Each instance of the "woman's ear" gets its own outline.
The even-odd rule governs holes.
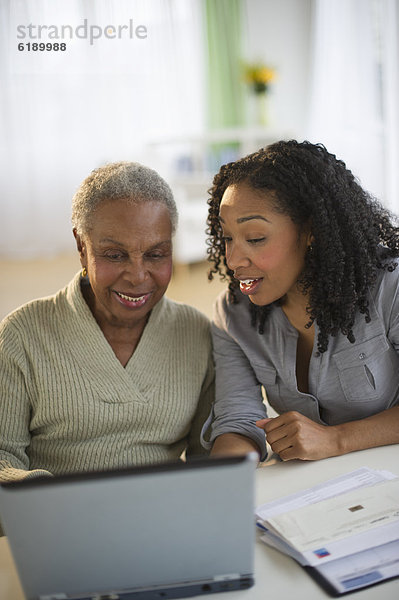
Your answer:
[[[313,220],[309,219],[306,225],[307,237],[306,241],[307,245],[308,248],[312,247],[315,241],[314,234],[313,236],[312,229],[312,221]]]
[[[75,238],[76,243],[82,265],[83,266],[85,266],[82,261],[84,259],[85,255],[85,246],[84,242],[81,237],[78,233],[76,229],[77,228],[73,228],[73,234]]]

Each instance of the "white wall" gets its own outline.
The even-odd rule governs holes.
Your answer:
[[[245,0],[246,16],[246,43],[245,54],[248,61],[261,60],[276,68],[278,75],[275,83],[271,88],[270,108],[272,116],[273,125],[292,134],[292,137],[304,138],[309,100],[311,9],[311,0]]]
[[[277,68],[278,74],[271,96],[275,127],[286,137],[286,129],[293,137],[322,143],[346,163],[360,181],[361,185],[373,194],[395,213],[399,214],[399,178],[398,174],[399,134],[399,5],[398,0],[245,0],[247,19],[247,35],[246,52],[248,60],[262,60]]]

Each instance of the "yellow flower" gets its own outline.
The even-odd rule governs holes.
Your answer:
[[[256,79],[263,82],[264,83],[268,83],[274,80],[275,78],[275,71],[269,67],[263,67],[258,70],[255,75],[256,75]]]
[[[245,64],[244,67],[244,76],[247,83],[251,85],[255,92],[258,93],[266,92],[270,83],[276,79],[276,73],[275,69],[267,65],[261,63]]]

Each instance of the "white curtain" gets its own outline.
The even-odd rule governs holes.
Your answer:
[[[308,136],[312,141],[324,143],[328,149],[342,159],[358,178],[363,186],[377,197],[394,212],[399,213],[398,157],[399,127],[398,117],[399,97],[398,77],[399,73],[399,13],[397,0],[313,0],[313,32],[311,100]]]
[[[71,197],[82,180],[93,168],[113,160],[136,160],[157,169],[156,160],[146,150],[149,140],[172,134],[199,132],[203,126],[202,38],[200,0],[51,0],[0,0],[0,190],[0,257],[30,257],[56,254],[73,248],[70,220]],[[27,43],[66,42],[66,51],[28,50]],[[90,41],[90,25],[102,29],[101,38]],[[64,39],[55,39],[56,32],[63,26]],[[42,39],[38,39],[39,26],[48,26],[41,30]],[[24,50],[18,50],[18,43],[24,43]],[[80,38],[74,33],[80,25]],[[87,39],[83,38],[86,21]]]

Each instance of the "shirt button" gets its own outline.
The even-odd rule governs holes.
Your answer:
[[[362,352],[362,353],[359,354],[359,358],[360,360],[364,360],[366,358],[366,354]]]
[[[318,351],[317,350],[314,354],[315,357],[319,357],[320,356],[320,352]]]

